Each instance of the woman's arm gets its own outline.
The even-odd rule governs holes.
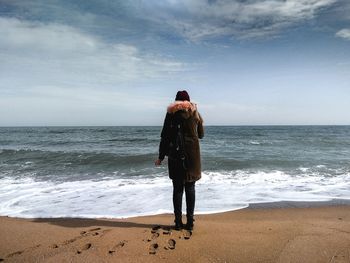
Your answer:
[[[166,155],[168,155],[170,139],[169,140],[170,119],[170,115],[171,114],[167,113],[164,122],[163,127],[161,133],[161,140],[159,146],[159,152],[158,159],[162,161],[164,159]]]
[[[199,119],[197,127],[198,138],[201,139],[204,137],[204,131],[203,124],[203,120],[200,114],[198,112]]]

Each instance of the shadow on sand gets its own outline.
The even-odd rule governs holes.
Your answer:
[[[172,226],[168,225],[160,224],[156,223],[152,224],[141,223],[122,221],[114,221],[106,219],[97,219],[75,218],[37,218],[32,220],[32,222],[39,223],[47,223],[60,226],[67,227],[76,228],[96,226],[105,227],[129,228],[152,228],[158,226],[164,228],[168,228]]]

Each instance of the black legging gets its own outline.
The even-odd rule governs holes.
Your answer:
[[[195,205],[195,182],[187,182],[185,183],[181,180],[173,180],[173,199],[174,213],[176,218],[181,218],[182,212],[182,201],[183,191],[185,187],[186,201],[186,208],[187,218],[193,218]]]

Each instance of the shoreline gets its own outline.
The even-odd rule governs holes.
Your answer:
[[[350,204],[350,199],[330,199],[332,200],[322,201],[284,201],[270,202],[254,203],[250,203],[248,207],[246,207],[250,209],[254,209],[285,208],[310,208],[314,207],[333,206],[349,206]]]
[[[226,210],[225,209],[221,210],[207,211],[203,212],[199,211],[199,212],[195,211],[195,215],[202,215],[200,216],[212,215],[243,210],[246,209],[257,209],[292,208],[308,208],[330,206],[350,206],[350,199],[333,199],[325,201],[278,201],[268,202],[250,203],[243,207],[234,209]],[[73,216],[66,216],[44,217],[26,217],[16,216],[0,215],[0,218],[3,217],[22,219],[56,219],[60,218],[89,219],[112,219],[118,220],[131,219],[141,217],[148,217],[166,215],[172,215],[172,212],[168,211],[157,213],[141,214],[122,217],[108,216],[93,217]]]
[[[313,206],[308,202],[283,202],[283,208],[280,203],[252,205],[248,208],[220,213],[200,215],[196,215],[195,229],[192,234],[185,230],[181,231],[176,231],[170,228],[173,224],[173,214],[166,214],[119,219],[98,218],[94,219],[82,218],[40,218],[28,219],[0,216],[0,231],[2,235],[0,242],[0,261],[11,262],[113,262],[162,262],[344,262],[350,262],[350,207],[348,199],[344,205],[343,201],[332,202],[311,202]],[[161,227],[152,230],[156,225]]]

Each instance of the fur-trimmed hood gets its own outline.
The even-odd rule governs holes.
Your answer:
[[[188,101],[176,101],[172,103],[167,107],[167,112],[170,113],[174,113],[180,110],[182,110],[191,114],[197,111],[197,106],[195,103]]]

